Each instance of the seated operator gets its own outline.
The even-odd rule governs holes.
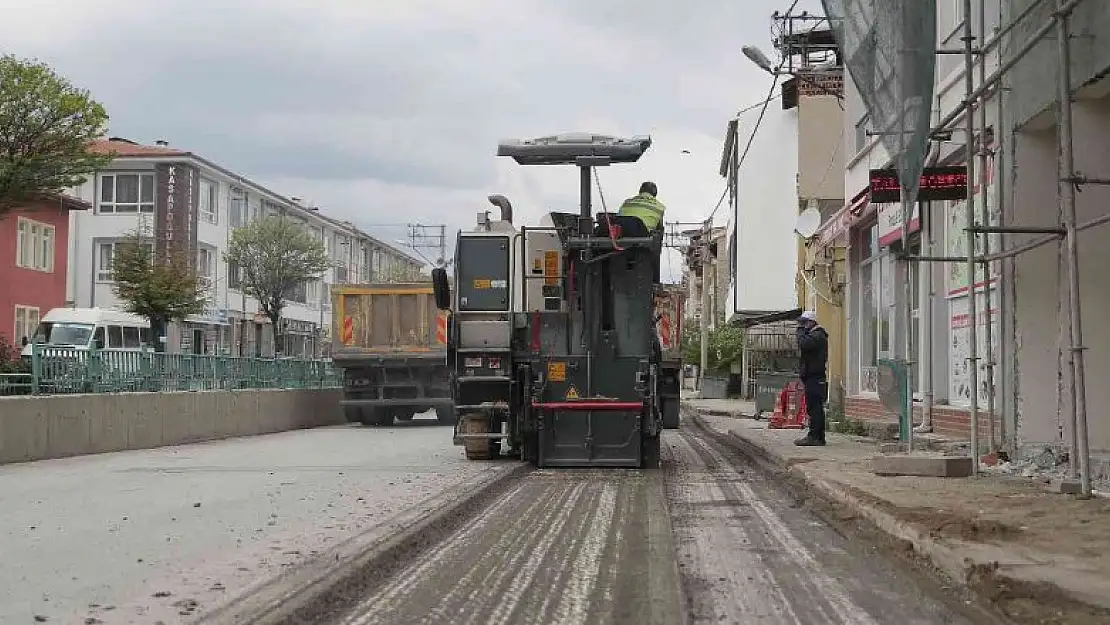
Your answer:
[[[654,182],[646,181],[641,184],[638,194],[624,201],[619,210],[618,217],[635,217],[641,222],[649,233],[662,228],[665,206],[657,198],[658,191],[657,186]]]
[[[653,236],[663,229],[663,220],[665,209],[664,204],[657,199],[658,190],[656,184],[650,181],[646,181],[641,184],[638,194],[624,201],[619,210],[617,217],[622,229],[622,236],[633,237]],[[659,254],[651,254],[651,260],[653,275],[653,282],[658,283],[660,279],[661,260]],[[644,229],[639,232],[635,231],[640,227]]]

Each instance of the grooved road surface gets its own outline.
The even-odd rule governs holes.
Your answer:
[[[37,615],[52,623],[99,623],[107,625],[181,623],[328,548],[472,477],[498,469],[496,465],[465,462],[459,448],[451,446],[451,428],[428,421],[386,428],[334,427],[141,451],[115,453],[0,467],[0,624],[33,624]]]
[[[542,470],[524,476],[486,510],[361,598],[360,604],[333,623],[337,625],[463,624],[548,625],[721,623],[907,625],[976,623],[949,610],[950,598],[930,599],[916,577],[829,527],[762,480],[730,451],[686,423],[683,430],[665,432],[664,471],[590,470]]]

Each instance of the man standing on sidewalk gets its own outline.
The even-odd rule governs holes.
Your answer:
[[[809,431],[806,436],[795,441],[796,446],[825,446],[825,414],[824,407],[827,390],[826,372],[828,353],[828,334],[818,323],[814,311],[804,311],[798,320],[797,331],[797,341],[800,353],[799,377],[804,387],[806,404],[809,420]]]

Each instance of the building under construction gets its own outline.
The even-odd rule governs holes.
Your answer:
[[[1110,228],[1110,141],[1110,3],[1099,0],[960,0],[938,3],[895,0],[882,3],[824,0],[850,80],[844,80],[845,207],[826,217],[810,244],[827,252],[834,270],[845,274],[845,374],[842,386],[848,416],[871,420],[893,419],[877,398],[878,367],[885,358],[909,362],[916,429],[970,439],[980,454],[1001,449],[1019,458],[1053,449],[1083,491],[1110,479],[1110,385],[1097,383],[1110,375],[1110,329],[1100,321],[1110,301]],[[912,193],[902,179],[902,202],[876,196],[873,171],[888,168],[903,172],[946,166],[959,175],[964,190],[951,200],[914,176]],[[936,37],[916,40],[912,31],[934,20]],[[930,84],[909,84],[914,76],[933,75]]]

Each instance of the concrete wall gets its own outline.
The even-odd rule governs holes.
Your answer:
[[[135,393],[0,398],[0,464],[118,451],[150,448],[344,423],[339,403],[341,389],[312,390],[266,390]]]
[[[843,122],[844,112],[836,97],[829,95],[816,96],[806,96],[799,98],[798,114],[798,196],[803,202],[808,199],[836,199],[843,203],[844,138],[845,130]]]
[[[1060,264],[1059,245],[1052,243],[1018,257],[1014,264],[1014,307],[1017,381],[1017,445],[1036,446],[1070,441],[1070,405],[1064,373],[1067,362],[1068,327],[1065,271]],[[1110,421],[1104,408],[1110,401],[1110,386],[1102,382],[1110,375],[1110,336],[1103,318],[1110,303],[1110,275],[1105,269],[1110,263],[1110,231],[1106,225],[1083,231],[1079,236],[1079,275],[1085,351],[1090,446],[1093,451],[1110,451]],[[1016,158],[1010,218],[1012,224],[1050,226],[1058,224],[1059,212],[1056,194],[1056,140],[1054,130],[1018,132],[1014,137]],[[1104,139],[1110,132],[1110,100],[1078,101],[1074,107],[1076,169],[1099,177],[1109,173],[1104,164],[1110,162],[1110,146]],[[1077,196],[1078,221],[1083,222],[1105,214],[1110,200],[1110,188],[1088,184]],[[1015,241],[1030,238],[1014,236]]]

